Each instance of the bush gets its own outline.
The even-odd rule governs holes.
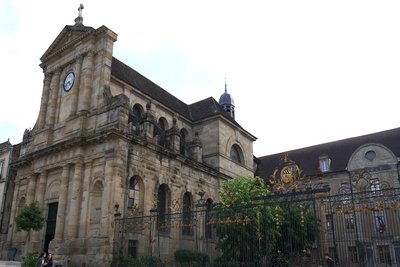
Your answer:
[[[36,267],[36,262],[37,264],[38,257],[37,253],[33,252],[27,252],[22,258],[21,267]]]
[[[136,258],[130,257],[126,258],[126,266],[129,267],[158,267],[162,266],[162,262],[158,257],[150,256],[141,256],[143,257]]]
[[[206,266],[206,265],[209,260],[209,258],[207,254],[201,252],[197,252],[189,250],[178,250],[174,252],[175,261],[178,263],[182,266],[192,266],[192,264],[195,266]]]

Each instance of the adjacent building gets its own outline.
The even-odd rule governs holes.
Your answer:
[[[256,174],[264,178],[266,182],[278,179],[287,184],[300,182],[304,184],[311,190],[315,188],[330,188],[326,194],[313,194],[315,209],[320,225],[319,237],[315,244],[314,251],[321,258],[324,253],[328,253],[332,255],[340,266],[393,266],[400,263],[400,229],[398,225],[400,221],[400,167],[399,163],[400,155],[400,128],[394,129],[338,141],[313,146],[258,158],[258,168]]]

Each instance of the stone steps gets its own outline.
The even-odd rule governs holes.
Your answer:
[[[21,263],[16,261],[0,261],[0,267],[7,267],[11,266],[20,267],[21,265]]]

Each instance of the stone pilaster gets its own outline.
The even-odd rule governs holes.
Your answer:
[[[39,206],[39,207],[43,207],[44,203],[44,199],[46,190],[47,180],[47,171],[42,171],[39,175],[39,180],[35,196],[35,200],[38,202]],[[36,233],[35,231],[32,237],[32,241],[34,244],[38,242],[40,235],[40,231],[37,231]]]
[[[35,193],[36,183],[37,177],[36,179],[36,174],[34,174],[30,176],[29,179],[27,191],[26,202],[27,205],[31,203],[35,200]]]
[[[49,105],[47,111],[47,116],[46,116],[49,126],[53,126],[55,122],[56,113],[57,113],[56,107],[57,107],[58,96],[60,88],[60,82],[61,68],[57,68],[56,72],[51,80],[50,87],[51,88]]]
[[[45,77],[43,83],[43,87],[41,103],[39,115],[38,126],[39,129],[43,128],[45,124],[46,120],[46,116],[48,105],[50,90],[50,83],[52,74],[50,73],[45,73]]]
[[[105,166],[105,183],[104,185],[101,209],[102,212],[101,217],[102,217],[101,222],[100,235],[105,236],[103,235],[107,235],[107,229],[109,224],[108,219],[108,214],[113,210],[112,208],[115,204],[112,197],[112,181],[115,174],[114,166],[113,161],[113,153],[111,153],[105,156],[107,160]]]
[[[83,57],[84,56],[80,55],[76,57],[75,76],[74,91],[73,89],[71,93],[73,99],[70,112],[70,116],[72,116],[76,115],[78,106],[78,99],[80,88],[81,75],[82,67]]]
[[[93,162],[91,161],[87,161],[89,162],[85,162],[83,174],[82,193],[82,210],[80,218],[79,236],[81,237],[85,237],[87,236],[87,232],[88,216],[90,212],[89,204],[90,194],[90,177],[92,177],[93,166]]]
[[[78,230],[79,214],[79,210],[80,212],[79,206],[81,202],[81,195],[82,173],[83,165],[82,160],[78,160],[75,164],[75,168],[74,173],[72,184],[72,189],[71,193],[72,195],[70,199],[70,206],[69,217],[70,219],[68,227],[68,239],[72,239],[77,237]]]
[[[38,200],[39,206],[43,206],[45,194],[47,182],[47,171],[42,171],[39,175],[39,181],[38,188],[36,192],[36,195],[35,198],[37,202]]]
[[[143,123],[143,128],[142,135],[146,138],[150,140],[154,139],[153,138],[154,132],[155,118],[152,110],[151,109],[151,103],[147,103],[146,106],[146,111],[143,115],[142,119]]]
[[[69,164],[68,164],[63,167],[61,181],[61,185],[58,203],[57,219],[56,224],[55,235],[55,239],[56,241],[60,241],[63,239],[65,220],[66,211],[67,203],[68,190],[69,170]]]
[[[173,118],[173,126],[168,130],[166,132],[167,143],[170,149],[178,153],[180,152],[180,136],[179,129],[177,126],[177,122],[176,118]]]
[[[7,237],[7,243],[10,245],[16,232],[15,220],[16,214],[17,216],[17,211],[19,200],[18,200],[20,188],[20,181],[19,181],[15,183],[13,198],[12,203],[12,207],[10,215],[10,225],[13,225],[13,227]]]
[[[84,113],[89,111],[92,91],[93,73],[94,57],[94,52],[90,50],[87,54],[86,58],[83,63],[82,68],[82,74],[81,76],[82,86],[80,86],[78,104],[78,113],[84,112],[82,113]]]
[[[196,131],[195,136],[195,137],[192,142],[189,143],[190,156],[195,160],[198,162],[202,162],[202,144],[198,136],[198,134]]]

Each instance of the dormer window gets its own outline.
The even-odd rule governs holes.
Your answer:
[[[320,156],[319,157],[319,167],[322,173],[323,172],[328,172],[330,170],[331,160],[327,155],[322,155]]]

